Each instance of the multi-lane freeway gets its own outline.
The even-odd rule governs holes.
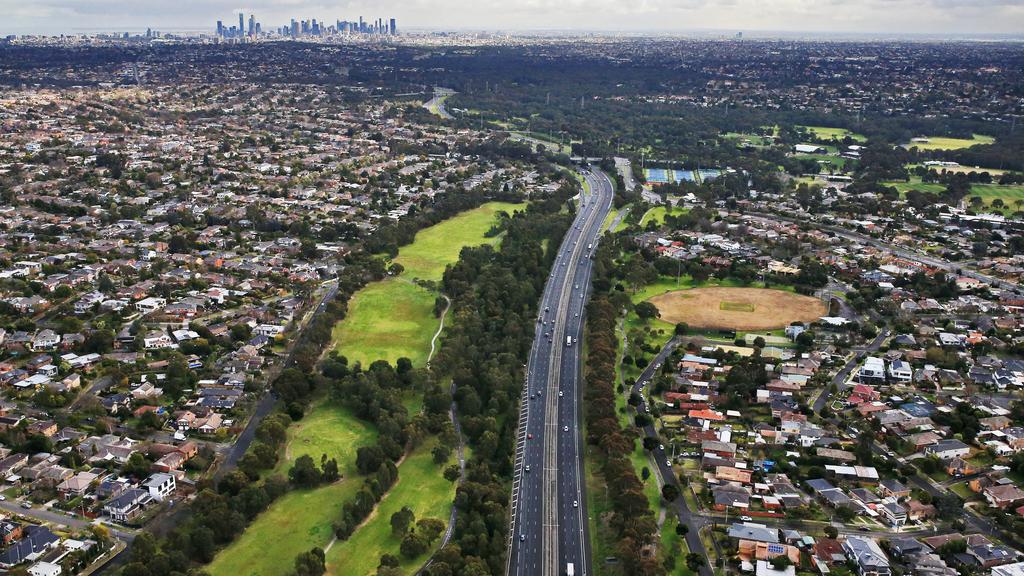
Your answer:
[[[583,331],[584,309],[589,291],[592,259],[602,224],[611,207],[613,188],[611,180],[602,171],[581,170],[590,192],[581,194],[576,218],[560,247],[540,303],[535,337],[529,360],[520,417],[513,485],[508,574],[552,576],[566,574],[570,565],[575,576],[591,574],[583,473],[583,437],[581,431],[580,339]]]

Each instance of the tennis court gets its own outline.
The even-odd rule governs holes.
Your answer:
[[[678,182],[684,181],[691,182],[695,182],[696,180],[692,170],[673,170],[673,181]]]
[[[698,171],[701,181],[705,181],[712,180],[720,176],[721,171],[717,169],[700,169]]]
[[[648,168],[646,171],[646,180],[651,183],[668,183],[670,180],[668,171],[660,168]]]

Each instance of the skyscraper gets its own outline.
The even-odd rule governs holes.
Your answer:
[[[239,16],[238,32],[239,36],[244,36],[245,32],[244,19],[244,15],[240,11]]]
[[[217,36],[223,36],[224,34],[224,28],[222,20],[218,20],[217,23]]]
[[[396,19],[394,18],[390,18],[389,23],[389,31],[390,35],[396,35],[397,33]]]
[[[255,31],[256,24],[254,15],[251,14],[249,18],[248,31],[248,35],[251,36],[255,35],[256,29]]]

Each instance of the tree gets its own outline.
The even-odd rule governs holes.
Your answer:
[[[433,460],[435,464],[443,464],[449,460],[451,454],[451,450],[448,446],[439,444],[432,449]]]
[[[653,318],[660,317],[660,313],[657,307],[652,303],[644,301],[636,304],[634,309],[639,318],[643,320],[648,320]]]
[[[398,536],[404,535],[408,531],[414,520],[414,512],[409,508],[404,506],[399,510],[392,514],[390,519],[390,523],[393,535]]]
[[[335,482],[341,477],[337,460],[333,458],[329,459],[326,458],[326,454],[324,454],[322,458],[321,467],[322,471],[323,481],[329,483]]]
[[[441,520],[429,517],[420,519],[416,524],[416,531],[426,540],[428,544],[432,544],[445,531],[445,523]]]
[[[665,484],[662,488],[662,497],[668,502],[674,502],[680,495],[678,487],[674,484]]]
[[[793,564],[786,554],[782,554],[777,556],[770,561],[772,565],[775,570],[783,570]]]
[[[704,564],[704,560],[702,556],[696,553],[690,552],[686,557],[686,564],[688,568],[691,572],[697,573]]]
[[[356,465],[361,474],[367,475],[376,472],[382,464],[384,459],[384,454],[380,447],[374,445],[361,447],[357,451],[357,456]]]
[[[827,537],[831,539],[834,539],[838,537],[838,529],[832,525],[824,527],[824,532]]]
[[[294,576],[321,576],[326,572],[325,557],[324,551],[318,547],[314,548],[306,552],[299,554],[295,559],[295,564]]]
[[[675,526],[675,531],[678,536],[683,537],[687,535],[689,531],[688,525],[680,523]]]
[[[444,478],[450,482],[455,482],[461,475],[461,471],[458,465],[452,464],[445,469],[443,473]]]
[[[296,461],[288,473],[288,477],[292,484],[302,488],[309,488],[314,487],[322,481],[322,475],[321,471],[317,469],[313,459],[308,455],[302,455]]]
[[[409,559],[416,558],[427,551],[428,545],[422,537],[415,532],[407,532],[401,542],[400,547],[400,551],[403,556]]]

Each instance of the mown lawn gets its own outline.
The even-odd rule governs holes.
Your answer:
[[[447,265],[456,262],[463,247],[497,242],[499,237],[485,238],[485,234],[496,221],[496,216],[501,210],[511,215],[514,211],[524,209],[526,204],[491,202],[453,217],[421,231],[417,234],[413,243],[401,248],[395,262],[402,265],[405,270],[402,276],[411,279],[440,280]]]
[[[969,207],[971,197],[977,196],[981,198],[983,203],[983,208],[987,211],[1001,212],[1005,214],[1009,214],[1024,209],[1024,185],[976,184],[972,184],[969,192],[965,199]],[[937,183],[922,183],[918,177],[912,177],[909,182],[887,182],[883,185],[895,187],[904,196],[909,190],[916,190],[923,193],[941,194],[946,188],[944,184]],[[1003,203],[1001,207],[991,205],[997,199]],[[1020,206],[1016,203],[1020,201]]]
[[[657,222],[659,226],[663,224],[665,220],[665,218],[669,213],[668,209],[664,206],[657,206],[650,209],[643,215],[639,224],[641,229],[645,228],[648,222],[653,220]],[[677,216],[687,213],[689,210],[685,208],[673,207],[671,214]]]
[[[329,486],[308,490],[294,490],[286,494],[273,503],[269,509],[258,517],[234,543],[220,552],[205,570],[212,576],[279,576],[292,572],[296,555],[316,547],[325,548],[333,537],[332,523],[340,514],[341,504],[353,498],[362,485],[362,478],[350,477]]]
[[[846,136],[850,136],[854,140],[858,142],[864,142],[868,139],[860,134],[855,133],[843,128],[837,128],[814,126],[797,126],[797,128],[803,128],[814,135],[817,138],[827,140],[843,140]]]
[[[996,140],[992,137],[978,134],[973,134],[972,139],[951,138],[943,137],[934,137],[926,136],[928,142],[909,142],[904,146],[911,147],[916,147],[920,150],[953,150],[965,148],[980,144],[991,144]]]
[[[415,366],[423,366],[429,352],[431,340],[441,320],[434,317],[433,308],[436,296],[433,292],[400,278],[389,278],[382,281],[371,283],[356,293],[350,300],[347,314],[344,320],[335,325],[333,333],[334,347],[352,363],[361,362],[364,367],[377,360],[384,359],[394,364],[399,357],[408,357]]]
[[[370,518],[346,542],[337,542],[327,554],[328,573],[340,576],[361,576],[375,573],[382,554],[391,554],[402,559],[401,568],[411,575],[426,559],[430,552],[414,559],[405,559],[400,553],[401,539],[391,534],[390,516],[406,505],[414,511],[416,521],[427,517],[439,519],[447,525],[455,493],[455,484],[445,480],[442,474],[444,467],[456,462],[454,454],[449,462],[439,466],[433,462],[431,451],[436,444],[436,440],[423,444],[410,453],[399,466],[399,480],[383,498]]]
[[[1003,204],[1002,211],[1009,213],[1024,209],[1024,185],[975,184],[971,186],[971,191],[968,198],[975,196],[981,197],[986,207],[992,208],[992,202],[997,199],[1001,200]],[[1017,204],[1018,200],[1022,202],[1020,205]]]
[[[331,401],[326,400],[318,403],[299,421],[290,426],[287,431],[288,438],[285,450],[285,457],[281,458],[275,472],[284,476],[296,459],[303,455],[310,455],[318,465],[322,454],[337,459],[341,473],[346,476],[355,474],[355,461],[356,451],[359,447],[368,445],[376,441],[377,431],[373,425],[355,417],[349,409]]]
[[[325,547],[333,537],[332,523],[340,513],[341,503],[353,498],[364,480],[355,473],[355,453],[358,448],[373,443],[377,433],[373,426],[354,417],[349,410],[329,401],[321,401],[300,421],[288,428],[287,458],[283,458],[274,473],[285,475],[292,462],[303,454],[309,454],[319,466],[321,453],[337,459],[343,478],[337,483],[309,490],[293,490],[281,497],[253,522],[237,540],[218,554],[207,569],[211,576],[275,576],[288,573],[292,569],[295,556],[315,546]]]

